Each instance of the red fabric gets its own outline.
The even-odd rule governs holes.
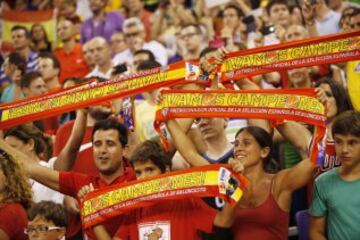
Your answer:
[[[26,211],[25,210],[20,204],[16,203],[9,203],[5,204],[1,204],[0,207],[0,229],[4,231],[8,236],[11,240],[23,240],[28,239],[27,235],[24,234],[24,228],[26,228],[28,223]]]
[[[288,240],[288,233],[289,213],[285,212],[281,209],[279,207],[274,198],[272,194],[269,195],[265,202],[259,206],[254,208],[238,208],[236,212],[236,216],[235,221],[232,228],[234,235],[235,240],[251,239],[272,240]]]
[[[50,135],[55,135],[56,132],[59,126],[58,121],[59,120],[58,117],[60,116],[52,116],[54,117],[50,117],[43,119],[42,120],[42,121],[44,125],[45,132]]]
[[[143,12],[143,16],[142,16],[141,20],[144,25],[145,30],[146,34],[146,41],[148,41],[152,40],[151,35],[151,23],[152,13],[148,11],[144,10]]]
[[[86,127],[85,134],[82,143],[82,148],[87,148],[84,150],[80,149],[72,169],[72,171],[90,175],[93,176],[99,176],[99,173],[95,165],[93,158],[93,150],[92,145],[89,147],[92,141],[92,133],[93,127]],[[53,155],[58,156],[61,151],[64,147],[70,136],[75,121],[69,121],[58,129],[55,140]]]
[[[64,84],[63,83],[66,78],[73,77],[84,77],[88,72],[89,74],[89,69],[84,59],[82,49],[82,45],[80,44],[76,44],[72,51],[70,53],[66,53],[63,48],[59,48],[54,51],[54,52],[56,56],[60,62],[61,68],[60,78],[59,80],[60,84]]]
[[[59,176],[59,180],[60,192],[73,197],[76,198],[78,192],[82,186],[92,183],[95,189],[100,189],[107,186],[124,182],[130,181],[135,179],[135,175],[133,171],[129,168],[125,168],[124,174],[116,179],[112,182],[108,184],[103,181],[101,177],[96,177],[84,174],[72,172],[60,172]],[[114,235],[121,222],[123,218],[121,215],[120,217],[116,217],[107,221],[103,224],[109,233],[110,235]],[[88,235],[88,239],[96,239],[92,230],[85,230],[84,234]]]
[[[92,146],[79,151],[73,167],[72,171],[89,175],[94,176],[99,176],[99,173],[95,165],[93,158],[93,150]],[[69,121],[58,129],[55,140],[54,149],[54,156],[58,156],[61,151],[64,147],[70,136],[75,121]],[[67,236],[70,237],[76,235],[81,229],[81,220],[79,215],[69,214],[68,219]],[[92,133],[93,127],[86,127],[85,134],[82,143],[82,148],[90,145],[92,141]]]
[[[212,230],[214,219],[218,211],[207,206],[200,198],[191,199],[171,200],[156,205],[135,210],[129,214],[124,225],[119,228],[116,234],[116,236],[122,239],[148,239],[144,236],[144,232],[151,233],[149,229],[157,227],[161,229],[163,238],[166,239],[179,240],[190,239],[192,240],[201,239],[199,231],[210,233]],[[138,236],[142,232],[142,237]],[[167,235],[168,232],[170,236]]]

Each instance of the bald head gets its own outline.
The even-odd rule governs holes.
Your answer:
[[[94,60],[97,66],[102,66],[111,62],[111,50],[109,45],[105,38],[101,37],[94,37],[90,42],[90,49],[93,49],[94,53]]]

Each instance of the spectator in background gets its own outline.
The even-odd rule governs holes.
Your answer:
[[[181,29],[180,33],[180,37],[183,42],[184,42],[185,52],[182,57],[183,57],[183,60],[187,60],[196,59],[200,57],[200,54],[202,50],[206,47],[207,47],[207,43],[204,43],[203,38],[202,32],[199,25],[191,24],[187,25],[186,25]]]
[[[16,52],[21,55],[25,59],[27,63],[26,66],[26,72],[28,72],[33,71],[37,69],[38,59],[38,53],[31,51],[30,45],[31,41],[30,37],[30,33],[26,27],[18,25],[16,25],[12,27],[11,32],[12,44],[15,49],[15,53]],[[0,70],[0,83],[9,82],[11,81],[5,76],[3,65]]]
[[[39,73],[40,71],[42,77],[45,81],[47,89],[50,90],[58,89],[61,87],[59,78],[60,72],[60,64],[56,56],[51,53],[41,53],[39,56]]]
[[[75,27],[76,37],[77,40],[81,39],[80,38],[80,31],[82,23],[82,22],[81,18],[77,15],[76,10],[76,5],[77,1],[75,0],[60,0],[59,11],[59,17],[61,18],[65,18],[71,20]]]
[[[61,41],[63,43],[63,47],[56,49],[54,53],[59,61],[61,66],[60,79],[60,84],[62,84],[65,79],[71,77],[84,77],[89,71],[88,67],[85,62],[82,50],[81,44],[77,43],[75,39],[76,35],[74,24],[70,20],[66,19],[62,19],[58,22],[57,29],[57,33],[58,37]]]
[[[22,76],[25,72],[26,66],[26,60],[18,53],[14,52],[9,55],[5,60],[4,64],[1,66],[3,67],[5,76],[11,81],[11,84],[6,86],[2,92],[0,102],[4,103],[5,102],[10,102],[19,99],[23,98],[23,94],[21,90],[20,84],[20,80]]]
[[[4,135],[5,142],[14,148],[23,153],[28,157],[26,161],[31,161],[36,163],[44,167],[53,168],[54,161],[46,162],[44,158],[44,154],[47,146],[44,140],[43,133],[37,127],[30,123],[29,124],[19,125],[6,131]],[[30,179],[31,186],[33,193],[33,202],[39,202],[43,200],[50,200],[58,203],[62,203],[63,199],[63,195],[45,186],[34,180]]]
[[[57,240],[64,239],[67,225],[67,214],[65,210],[62,205],[55,203],[51,201],[42,201],[35,204],[28,210],[28,218],[29,222],[27,227],[25,230],[30,240]]]
[[[126,41],[125,40],[125,36],[123,32],[114,32],[111,37],[111,42],[110,40],[111,45],[112,55],[114,56],[117,54],[122,52],[127,49]]]
[[[47,89],[45,81],[39,72],[30,72],[23,75],[20,82],[21,89],[25,97],[25,98],[29,98],[42,95],[46,93],[47,93]]]
[[[243,16],[244,18],[244,13],[236,5],[232,5],[230,4],[225,7],[222,14],[222,20],[223,26],[221,30],[221,38],[225,39],[225,41],[224,45],[229,46],[233,45],[234,43],[245,42],[247,41],[246,28],[246,27],[242,21]]]
[[[311,36],[317,36],[317,35],[321,36],[325,35],[334,34],[340,32],[340,25],[339,25],[341,17],[341,13],[335,12],[329,8],[324,0],[317,0],[315,4],[311,4],[309,1],[305,1],[305,4],[303,8],[304,17]]]
[[[184,1],[180,0],[174,1],[161,1],[158,8],[152,18],[152,30],[151,37],[152,39],[161,43],[166,47],[170,61],[173,62],[181,60],[182,50],[178,43],[178,33],[183,25],[193,23],[193,24],[197,23],[196,19],[191,10],[184,7]]]
[[[145,36],[145,40],[150,42],[151,38],[151,19],[153,14],[145,9],[144,8],[144,0],[122,0],[122,4],[126,18],[130,18],[135,17],[139,18],[142,22],[144,26],[146,35]]]
[[[133,68],[135,73],[141,63],[147,61],[155,61],[155,57],[151,51],[147,50],[139,50],[134,53]]]
[[[47,34],[44,28],[41,24],[33,24],[31,28],[30,32],[32,43],[32,47],[35,51],[40,52],[52,52],[52,45],[48,38]]]
[[[37,97],[47,93],[48,91],[45,81],[39,72],[30,72],[28,73],[27,73],[22,76],[20,86],[21,84],[21,89],[25,97],[26,98]],[[57,116],[53,116],[55,117],[50,117],[39,120],[34,122],[35,125],[40,129],[48,134],[55,134],[56,131],[58,127],[58,120]]]
[[[114,56],[113,60],[116,65],[118,64],[127,63],[130,65],[132,64],[134,51],[135,52],[141,49],[145,49],[151,51],[154,55],[157,61],[162,65],[167,65],[168,56],[166,50],[163,45],[156,41],[145,42],[145,35],[144,26],[141,21],[137,18],[130,18],[125,20],[123,26],[124,30],[125,38],[128,48],[122,52]]]
[[[94,59],[94,50],[92,42],[92,40],[90,40],[83,44],[83,49],[82,47],[84,59],[90,71],[91,71],[95,68],[96,64],[95,60]]]
[[[267,4],[266,9],[267,12],[269,16],[270,24],[277,25],[281,26],[281,27],[285,28],[291,23],[290,20],[290,10],[286,0],[272,0]]]
[[[111,59],[111,50],[109,45],[107,41],[102,37],[96,37],[91,40],[92,47],[94,52],[93,54],[94,60],[96,64],[95,68],[85,77],[98,77],[106,79],[110,79],[111,75],[112,69],[114,65]]]
[[[3,150],[4,145],[0,145],[0,197],[0,239],[22,240],[27,239],[23,229],[27,227],[27,222],[26,210],[32,205],[32,196],[31,187],[26,176],[18,162],[7,152]]]
[[[122,27],[124,18],[120,13],[114,12],[108,12],[110,13],[105,12],[105,8],[109,0],[89,0],[91,10],[93,14],[93,17],[87,20],[82,24],[81,29],[81,43],[84,43],[89,40],[96,36],[100,36],[104,38],[109,42],[112,34],[117,31],[122,31]]]

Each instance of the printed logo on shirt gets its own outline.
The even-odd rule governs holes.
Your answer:
[[[138,225],[139,240],[171,240],[171,226],[169,221],[166,221],[162,222],[152,222],[142,223]]]
[[[83,59],[79,58],[80,59],[76,59],[76,63],[79,64],[83,62]]]

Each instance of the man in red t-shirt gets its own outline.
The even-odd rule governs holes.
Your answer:
[[[237,206],[233,207],[226,203],[222,211],[219,212],[209,206],[199,198],[170,200],[147,207],[137,209],[126,214],[115,236],[112,233],[105,231],[103,225],[98,225],[94,227],[94,232],[97,239],[110,239],[113,235],[115,239],[170,239],[174,240],[193,239],[191,240],[201,239],[201,232],[205,232],[209,233],[213,231],[213,227],[228,228],[232,225],[234,212]],[[137,179],[141,179],[159,175],[170,170],[171,166],[171,160],[156,141],[149,140],[144,142],[135,149],[131,159],[131,164],[135,172]],[[79,197],[83,197],[87,193],[97,187],[95,186],[84,186],[79,193]],[[231,163],[234,170],[239,171],[243,168],[240,162],[232,161]]]
[[[131,169],[125,167],[122,158],[126,150],[127,138],[127,129],[115,119],[111,118],[97,122],[94,126],[92,134],[93,153],[95,165],[99,172],[99,176],[94,176],[73,172],[56,171],[51,169],[42,167],[38,164],[25,162],[26,156],[17,151],[18,160],[24,163],[24,167],[29,177],[49,187],[62,193],[76,198],[78,191],[85,185],[92,184],[98,188],[102,188],[114,184],[116,184],[133,180],[135,177]],[[104,223],[106,229],[110,234],[115,234],[122,217],[112,219]],[[84,232],[87,235],[88,239],[95,239],[92,229]]]
[[[94,125],[97,122],[101,120],[106,119],[112,114],[112,110],[110,106],[102,104],[103,105],[90,106],[85,116],[86,122],[81,124],[86,124],[85,130],[77,125],[76,125],[75,121],[70,121],[59,127],[55,139],[53,156],[59,156],[72,135],[76,135],[76,137],[82,136],[81,146],[79,148],[74,161],[69,160],[72,158],[66,157],[67,161],[56,161],[54,165],[54,169],[60,171],[68,171],[68,170],[93,176],[99,176],[99,172],[93,160],[92,134]],[[79,212],[79,207],[76,199],[66,196],[64,200],[65,206],[69,214],[67,231],[66,235],[68,239],[77,239],[76,236],[82,235],[81,230],[81,222]],[[79,116],[77,112],[76,116],[77,120]]]

